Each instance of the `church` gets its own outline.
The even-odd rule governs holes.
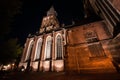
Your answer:
[[[85,19],[79,23],[74,22],[70,25],[60,25],[60,24],[57,18],[58,15],[53,6],[48,10],[47,15],[43,17],[39,31],[39,32],[33,35],[30,35],[27,37],[20,63],[19,62],[19,67],[24,67],[25,70],[38,71],[45,72],[49,71],[60,72],[67,72],[88,73],[100,73],[111,72],[115,72],[117,71],[116,67],[113,62],[115,62],[120,69],[120,53],[118,53],[120,49],[120,42],[119,44],[120,36],[119,34],[120,30],[120,7],[118,3],[120,3],[120,1],[118,0],[83,0],[85,15]],[[101,19],[97,19],[93,21],[89,21],[91,20],[97,15]]]

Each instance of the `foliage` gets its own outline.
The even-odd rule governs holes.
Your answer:
[[[16,59],[21,55],[22,51],[22,47],[18,44],[17,43],[17,39],[9,39],[9,40],[2,44],[2,46],[0,46],[1,52],[0,50],[1,54],[0,59],[0,63],[4,63],[5,64],[11,62],[16,62]]]
[[[10,35],[11,30],[12,32],[12,27],[11,25],[14,20],[14,16],[20,12],[21,5],[21,1],[19,0],[0,0],[0,64],[5,64],[7,63],[16,61],[16,59],[20,56],[22,49],[22,47],[16,42],[19,40],[15,39],[12,39]]]

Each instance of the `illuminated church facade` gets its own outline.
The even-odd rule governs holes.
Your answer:
[[[24,47],[23,55],[22,55],[19,67],[23,66],[25,70],[30,69],[33,71],[44,71],[42,72],[50,71],[61,72],[59,71],[84,73],[87,72],[116,72],[116,69],[112,62],[113,60],[113,55],[111,54],[111,50],[114,49],[115,51],[115,48],[109,46],[114,45],[112,42],[114,34],[114,30],[115,25],[113,24],[119,24],[120,20],[119,16],[120,16],[119,12],[115,11],[119,8],[113,8],[113,5],[111,5],[112,1],[106,0],[107,1],[101,0],[82,0],[84,1],[84,5],[86,12],[86,21],[87,19],[91,13],[92,12],[87,12],[92,9],[93,10],[95,14],[99,15],[102,19],[87,23],[83,24],[76,24],[74,23],[70,25],[67,26],[63,25],[61,27],[57,18],[57,14],[53,7],[51,7],[47,13],[47,16],[43,17],[42,23],[38,33],[34,35],[29,35],[26,40]],[[105,5],[102,4],[107,4]],[[108,7],[106,8],[103,7]]]

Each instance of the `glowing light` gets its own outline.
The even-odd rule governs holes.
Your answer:
[[[13,62],[12,66],[16,65],[14,64]]]
[[[10,67],[10,64],[8,64],[7,67]]]
[[[60,63],[55,66],[58,68],[62,68],[64,66],[62,65],[64,64]]]
[[[64,66],[63,60],[57,60],[55,63],[55,68],[57,72],[62,71]]]
[[[43,65],[44,69],[44,71],[49,71],[50,63],[49,61],[45,61]]]
[[[120,68],[120,65],[118,65],[119,66]]]
[[[21,71],[25,71],[24,67],[22,70],[21,68]]]

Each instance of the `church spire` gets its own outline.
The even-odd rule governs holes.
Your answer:
[[[53,5],[47,12],[47,16],[44,17],[42,21],[42,23],[40,29],[40,33],[46,32],[49,31],[54,30],[58,28],[59,28],[59,23],[57,19],[57,15],[56,10],[55,12]]]
[[[57,12],[55,10],[53,6],[50,6],[52,7],[48,10],[47,15],[47,16],[52,15],[53,15],[57,16]]]

